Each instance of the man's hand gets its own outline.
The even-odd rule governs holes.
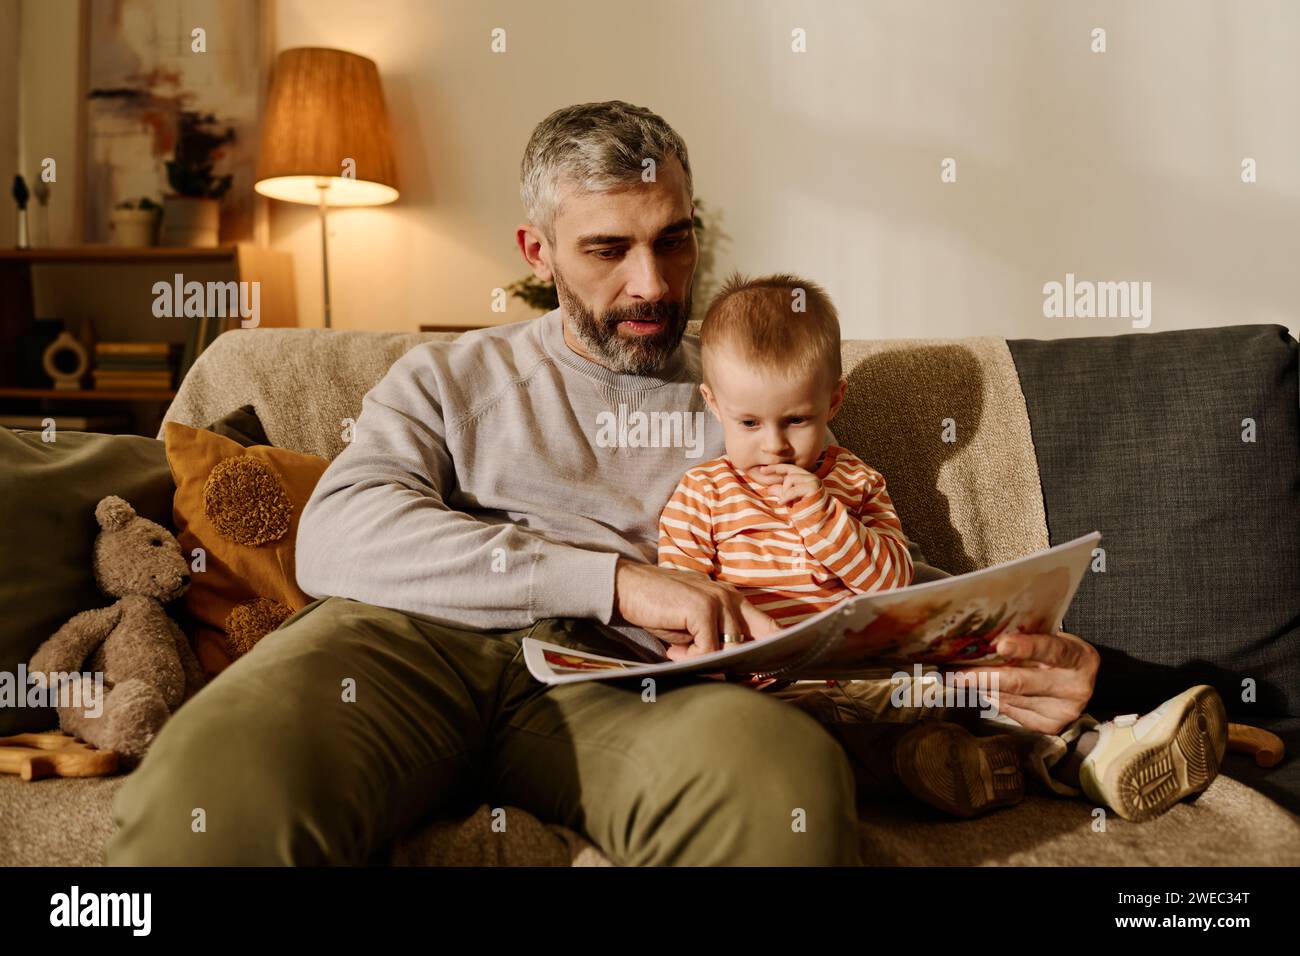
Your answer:
[[[778,631],[780,626],[768,615],[748,603],[733,585],[715,581],[702,574],[657,567],[620,558],[616,565],[615,592],[615,610],[626,622],[642,627],[669,643],[668,656],[673,661],[722,649],[722,634],[744,635],[748,639],[760,639]]]
[[[999,712],[1014,719],[1028,729],[1047,734],[1059,733],[1082,714],[1093,693],[1100,657],[1094,647],[1075,635],[1060,631],[1057,635],[1033,634],[1016,634],[1000,637],[995,647],[998,655],[1014,660],[1013,664],[1000,666],[975,666],[954,671],[960,674],[997,673],[997,692],[991,696]]]
[[[781,485],[775,491],[777,504],[790,504],[803,498],[820,492],[822,484],[818,477],[805,469],[792,464],[756,465],[747,472],[753,480],[762,485]]]

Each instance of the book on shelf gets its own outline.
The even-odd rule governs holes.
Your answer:
[[[176,349],[178,343],[160,342],[102,341],[95,344],[95,353],[99,356],[111,355],[116,356],[167,356]]]
[[[138,388],[170,388],[182,381],[197,358],[221,332],[237,327],[239,316],[185,317],[186,325],[183,342],[106,341],[95,343],[95,373],[96,388],[115,389]],[[166,383],[159,380],[164,373],[167,378]]]
[[[101,373],[94,373],[95,388],[99,390],[169,390],[172,386],[173,379],[170,371],[156,376],[106,376]]]
[[[95,360],[95,367],[99,369],[112,370],[148,370],[169,369],[174,366],[170,358],[164,356],[145,358],[120,358],[112,356],[97,356]]]
[[[134,388],[167,389],[172,387],[174,383],[174,376],[170,371],[157,375],[107,375],[100,373],[94,373],[92,379],[96,388]]]
[[[96,344],[94,367],[92,371],[95,388],[102,390],[149,389],[171,389],[183,343],[153,342],[101,342]]]
[[[169,368],[124,370],[104,369],[97,368],[93,371],[96,376],[108,379],[159,379],[170,380],[173,371]]]

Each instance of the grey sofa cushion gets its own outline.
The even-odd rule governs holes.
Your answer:
[[[90,608],[109,606],[114,600],[96,587],[91,560],[98,527],[94,517],[94,507],[105,495],[116,494],[130,502],[139,513],[165,527],[173,527],[172,504],[175,488],[162,441],[139,436],[57,431],[56,442],[43,442],[41,432],[0,428],[0,609],[0,672],[16,675],[18,664],[27,662],[38,646],[74,615]],[[0,736],[47,730],[59,725],[57,714],[50,708],[0,707]],[[268,442],[253,408],[244,406],[205,426],[246,446]],[[180,606],[172,605],[167,610],[182,621]]]
[[[1063,340],[1009,340],[1028,408],[1052,544],[1101,530],[1107,570],[1086,575],[1063,626],[1097,645],[1103,658],[1095,702],[1127,710],[1142,710],[1195,682],[1216,685],[1235,719],[1300,714],[1300,406],[1297,379],[1297,343],[1281,325],[1250,325]],[[1257,703],[1243,702],[1242,681],[1256,682]],[[1255,422],[1255,441],[1242,441],[1244,418]]]
[[[92,564],[93,546],[98,530],[94,508],[105,495],[117,495],[129,501],[140,515],[170,527],[174,486],[161,442],[147,437],[58,431],[53,442],[42,441],[42,432],[0,429],[0,610],[0,670],[16,676],[19,663],[25,664],[40,644],[78,612],[112,604],[114,600],[97,589]],[[0,706],[0,736],[49,729],[59,723],[53,709]]]

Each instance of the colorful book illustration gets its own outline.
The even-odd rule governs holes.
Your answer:
[[[948,667],[1007,663],[993,651],[999,635],[1015,633],[1057,633],[1102,535],[1093,533],[986,569],[889,591],[859,595],[769,637],[685,660],[650,663],[605,656],[529,638],[523,641],[525,661],[534,678],[548,684],[693,673],[712,676],[792,680],[880,677],[882,667],[930,664]]]

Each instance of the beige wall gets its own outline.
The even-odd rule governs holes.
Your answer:
[[[30,187],[40,175],[42,159],[55,158],[57,180],[51,184],[48,208],[48,233],[51,246],[75,243],[80,235],[77,213],[80,157],[76,147],[80,111],[79,90],[79,0],[18,0],[19,15],[18,108],[22,126],[18,136],[19,166]],[[35,200],[28,209],[35,210]]]
[[[1072,273],[1082,281],[1151,281],[1153,320],[1148,330],[1273,321],[1300,331],[1294,287],[1300,243],[1300,5],[1284,0],[1175,0],[1059,2],[670,0],[639,2],[404,0],[278,0],[275,19],[277,46],[328,45],[360,52],[378,61],[397,135],[402,197],[394,206],[331,213],[331,274],[337,327],[411,330],[422,322],[481,324],[530,316],[517,302],[505,316],[490,312],[491,290],[525,274],[511,235],[521,213],[516,182],[520,154],[533,125],[551,110],[575,102],[618,97],[656,110],[678,129],[691,149],[697,194],[721,212],[727,236],[716,270],[797,271],[825,285],[839,305],[846,337],[990,335],[1045,338],[1133,331],[1130,319],[1045,319],[1042,286]],[[303,324],[320,323],[319,234],[314,210],[273,203],[271,244],[294,252]],[[507,29],[508,53],[491,54],[488,34],[495,26]],[[1090,53],[1090,30],[1107,29],[1108,53]],[[1258,183],[1239,181],[1243,157],[1258,161]],[[808,53],[791,53],[791,29],[806,29]],[[957,159],[957,183],[940,183],[940,162]],[[56,81],[48,91],[59,110],[67,100]]]
[[[1295,289],[1300,239],[1300,4],[1285,2],[903,2],[756,2],[752,0],[603,4],[558,0],[512,3],[279,1],[278,45],[338,45],[378,61],[398,134],[403,196],[396,207],[341,212],[332,220],[336,322],[353,328],[410,328],[422,321],[484,323],[502,319],[489,311],[490,291],[524,273],[510,236],[521,211],[516,193],[519,157],[532,126],[554,107],[616,97],[653,108],[677,128],[691,149],[697,193],[722,211],[730,239],[717,268],[797,271],[825,284],[839,305],[846,335],[867,337],[997,335],[1045,338],[1133,331],[1128,319],[1044,319],[1042,284],[1066,278],[1152,282],[1152,330],[1271,321],[1298,328]],[[273,209],[273,242],[295,250],[304,315],[315,317],[319,303],[316,224],[309,212]],[[957,160],[958,182],[941,184],[938,164],[949,155]],[[1258,162],[1259,182],[1242,184],[1239,162],[1248,155]],[[489,53],[489,30],[507,28],[508,53]],[[1107,28],[1107,53],[1089,52],[1092,27]],[[790,52],[790,30],[806,29],[808,53]],[[529,314],[515,305],[507,320]]]
[[[15,205],[8,200],[18,149],[18,92],[19,88],[18,59],[20,21],[18,0],[0,0],[0,158],[0,184],[4,189],[4,196],[0,198],[0,248],[13,246],[15,242]]]

